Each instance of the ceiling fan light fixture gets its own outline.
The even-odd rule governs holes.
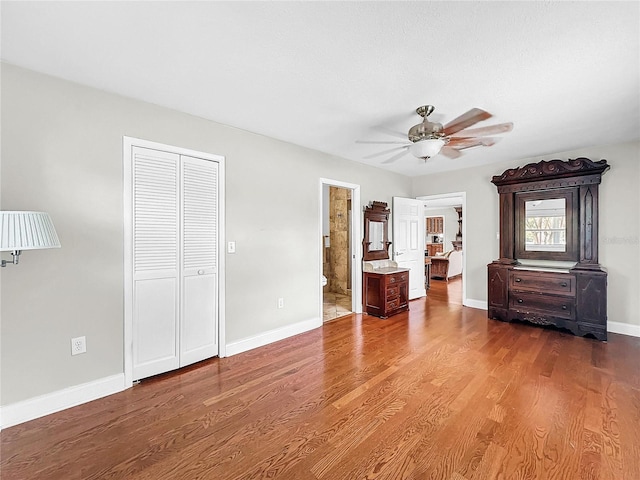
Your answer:
[[[416,157],[421,159],[426,160],[438,154],[446,142],[440,138],[426,138],[412,144],[409,148],[411,153]]]

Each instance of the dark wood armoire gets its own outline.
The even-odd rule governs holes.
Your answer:
[[[590,335],[600,340],[607,339],[607,274],[598,261],[598,190],[602,175],[609,167],[606,160],[594,161],[584,157],[565,161],[559,160],[543,161],[508,170],[492,179],[498,190],[500,210],[500,258],[488,265],[488,317],[504,321],[520,320],[539,325],[551,325],[567,329],[577,335]]]

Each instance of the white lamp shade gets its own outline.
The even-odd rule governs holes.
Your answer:
[[[14,251],[53,248],[60,248],[60,243],[49,214],[42,212],[20,211],[0,211],[0,251]]]
[[[413,155],[419,158],[423,158],[425,159],[430,158],[438,154],[445,143],[443,139],[425,139],[417,141],[410,146],[410,150]]]

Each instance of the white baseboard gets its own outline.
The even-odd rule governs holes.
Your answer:
[[[620,334],[637,337],[640,337],[640,325],[633,325],[625,323],[607,321],[607,331],[611,333],[615,333]]]
[[[485,310],[488,310],[488,305],[487,301],[478,300],[474,299],[466,299],[463,301],[463,305],[468,307]]]
[[[231,356],[275,342],[322,326],[322,320],[318,318],[314,318],[300,322],[240,340],[236,342],[226,344],[226,355]]]
[[[111,376],[32,398],[12,404],[3,406],[0,412],[0,429],[6,428],[69,408],[101,398],[125,390],[124,374],[117,374]]]

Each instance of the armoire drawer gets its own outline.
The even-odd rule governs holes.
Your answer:
[[[540,312],[561,318],[571,319],[575,319],[575,303],[573,297],[567,297],[547,295],[542,295],[533,293],[517,292],[510,292],[510,308],[520,313],[526,313],[530,311]]]
[[[510,286],[511,290],[545,292],[561,295],[566,295],[575,296],[576,290],[575,286],[576,284],[574,276],[570,274],[543,272],[535,272],[531,271],[525,272],[515,270],[510,273]]]

